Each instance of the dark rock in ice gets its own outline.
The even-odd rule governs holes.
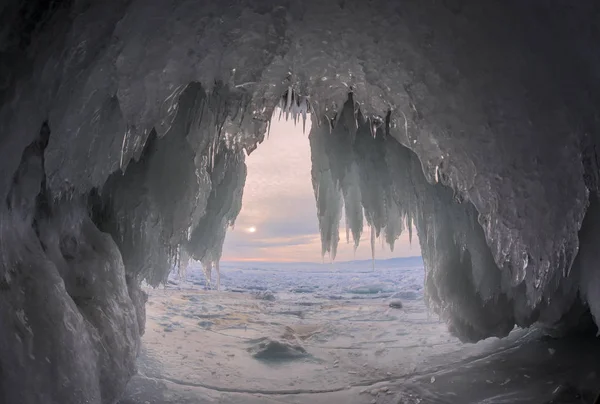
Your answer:
[[[201,302],[202,300],[203,299],[199,296],[195,295],[183,295],[183,298],[191,302]]]
[[[194,316],[197,318],[202,319],[207,319],[219,318],[223,317],[219,314],[195,314]]]
[[[266,291],[267,289],[267,287],[265,286],[254,285],[250,285],[245,288],[246,289],[252,291]]]
[[[304,312],[302,311],[290,310],[288,311],[282,311],[276,312],[276,314],[289,315],[291,315],[296,316],[300,318],[304,318]]]
[[[361,294],[355,295],[357,294],[350,296],[350,299],[355,300],[374,300],[385,299],[391,297],[391,294]]]
[[[307,356],[307,352],[300,344],[289,341],[285,341],[275,340],[271,338],[263,338],[257,342],[251,347],[247,349],[255,359],[266,361],[283,361],[299,359]]]
[[[300,288],[295,288],[291,289],[292,294],[293,293],[302,294],[309,294],[314,292],[314,290],[313,288],[305,287],[298,287]]]
[[[401,300],[393,300],[389,303],[389,307],[394,308],[400,309],[403,308],[403,304]]]
[[[262,291],[253,294],[256,299],[260,300],[271,301],[275,301],[276,299],[275,295],[272,292],[268,291]]]

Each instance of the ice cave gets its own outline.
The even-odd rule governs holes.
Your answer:
[[[217,0],[63,0],[5,0],[0,7],[0,211],[0,403],[117,403],[133,373],[145,324],[145,296],[140,283],[161,284],[182,251],[207,266],[218,266],[225,235],[240,210],[246,174],[245,158],[265,140],[276,107],[300,126],[310,114],[313,181],[323,253],[335,256],[340,221],[346,220],[356,243],[368,228],[392,245],[401,233],[416,227],[424,260],[426,301],[464,343],[505,336],[514,328],[541,327],[556,336],[596,331],[600,318],[600,238],[599,169],[596,149],[600,127],[600,4],[593,0],[395,0]]]

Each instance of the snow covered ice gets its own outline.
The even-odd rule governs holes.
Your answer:
[[[149,289],[148,327],[139,364],[141,373],[133,378],[122,404],[159,403],[185,404],[216,400],[226,403],[350,403],[354,404],[439,403],[490,403],[575,402],[580,395],[591,400],[598,378],[596,362],[600,353],[592,338],[579,338],[574,347],[564,340],[540,339],[540,331],[516,330],[504,340],[494,338],[471,345],[465,345],[449,334],[444,323],[426,308],[423,295],[424,273],[420,257],[377,261],[373,272],[370,260],[329,264],[299,263],[222,263],[222,292],[206,291],[200,264],[191,264],[185,279],[173,274],[166,288]],[[399,299],[403,302],[401,309],[388,307]],[[260,296],[267,293],[274,298],[265,300]]]

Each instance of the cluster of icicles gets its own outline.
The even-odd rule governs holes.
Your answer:
[[[294,125],[298,123],[299,119],[302,119],[303,131],[304,133],[306,130],[306,122],[308,114],[313,113],[314,116],[314,112],[307,96],[302,96],[300,95],[290,87],[289,87],[285,94],[280,98],[280,102],[278,103],[279,115],[280,120],[283,116],[287,120],[291,118],[294,122]],[[270,120],[269,122],[269,132],[270,130]]]
[[[392,201],[389,194],[381,203],[369,203],[360,196],[372,186],[381,187],[380,180],[370,184],[363,181],[364,177],[377,177],[376,171],[385,167],[372,167],[352,151],[358,132],[362,133],[373,142],[383,128],[385,122],[379,117],[367,117],[361,114],[358,104],[354,103],[350,94],[349,100],[333,118],[324,113],[325,126],[320,125],[320,121],[315,118],[316,127],[311,132],[311,152],[313,156],[313,172],[317,172],[319,178],[313,183],[317,205],[325,209],[318,211],[323,248],[322,255],[329,254],[331,260],[335,259],[342,206],[345,206],[347,242],[350,242],[350,231],[356,250],[362,233],[364,216],[363,207],[366,211],[366,219],[371,231],[370,242],[373,261],[375,257],[375,241],[383,229],[385,233],[385,240],[393,251],[394,241],[407,226],[410,234],[413,223],[405,223],[406,212]],[[313,118],[317,116],[308,96],[301,95],[290,86],[280,99],[273,115],[280,119],[293,120],[295,125],[302,121],[303,132],[306,133],[306,122],[310,114]],[[202,259],[202,267],[208,288],[213,288],[212,273],[216,275],[215,289],[220,290],[220,270],[218,260]],[[184,276],[191,259],[182,249],[178,255],[177,264],[180,276]],[[338,166],[337,173],[332,176],[323,172],[317,161],[329,161],[325,166]],[[321,182],[328,177],[330,193],[320,192]],[[335,126],[339,124],[348,137],[336,135],[339,131]],[[352,161],[349,166],[345,166],[349,157]],[[367,161],[376,156],[367,156]],[[338,153],[349,153],[344,157]],[[270,120],[267,132],[270,133]]]

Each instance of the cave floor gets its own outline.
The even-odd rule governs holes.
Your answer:
[[[315,404],[416,403],[587,403],[600,385],[600,350],[595,339],[567,340],[543,339],[537,331],[516,330],[506,340],[490,339],[476,344],[464,345],[447,333],[445,325],[428,314],[422,299],[405,301],[402,309],[389,308],[389,298],[370,298],[330,300],[300,293],[277,293],[275,301],[264,300],[251,293],[218,292],[179,288],[150,290],[147,311],[147,329],[137,375],[130,382],[126,397],[120,404],[263,403]],[[284,343],[257,358],[252,355],[272,339]]]

